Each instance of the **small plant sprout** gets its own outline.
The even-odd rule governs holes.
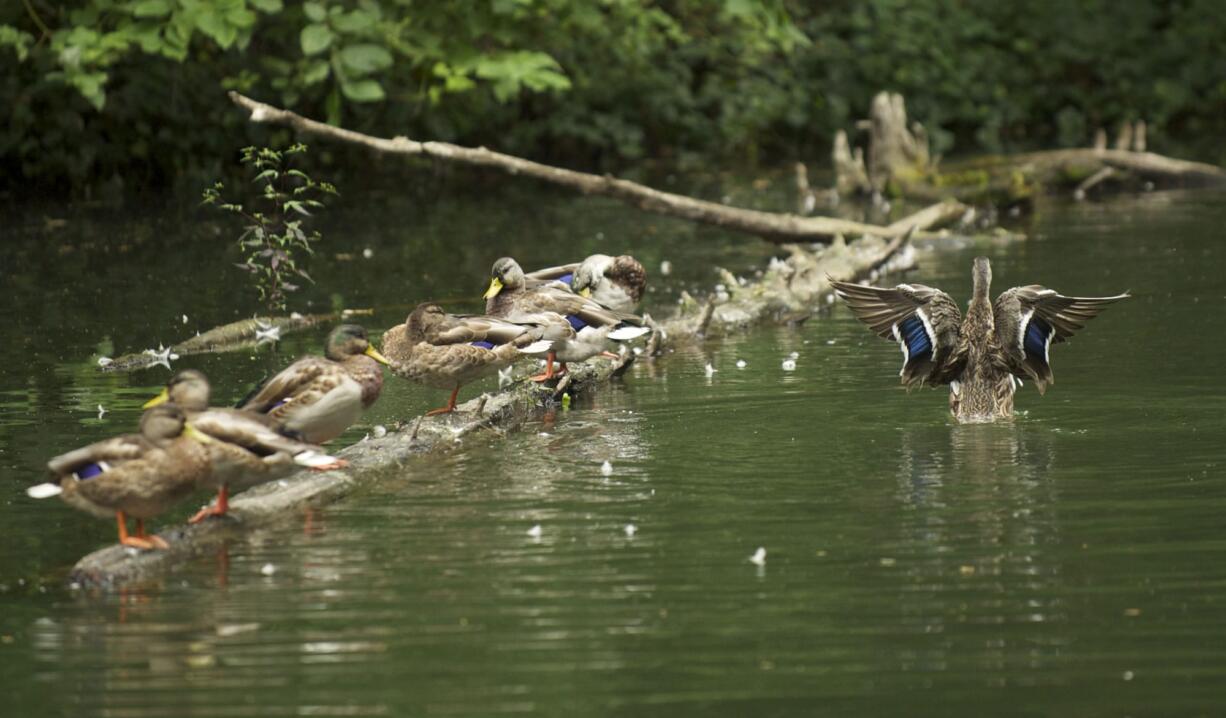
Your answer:
[[[263,301],[272,309],[285,310],[286,294],[299,288],[292,280],[313,281],[300,264],[303,255],[313,255],[311,245],[321,238],[318,231],[305,232],[303,222],[312,216],[312,211],[324,207],[322,197],[338,194],[334,186],[326,182],[317,182],[300,170],[289,167],[291,158],[306,152],[306,145],[296,144],[282,151],[266,148],[248,147],[243,149],[241,162],[256,174],[252,181],[257,187],[257,196],[246,204],[222,200],[223,183],[218,182],[203,191],[203,203],[241,216],[246,224],[237,242],[245,255],[244,261],[235,265],[251,275]]]

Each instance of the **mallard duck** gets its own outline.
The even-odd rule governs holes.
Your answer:
[[[965,319],[947,293],[920,284],[902,284],[888,290],[831,280],[836,292],[862,321],[881,337],[899,342],[905,359],[900,379],[907,388],[929,384],[950,384],[950,411],[959,422],[987,422],[1013,415],[1013,395],[1024,379],[1033,380],[1041,395],[1054,380],[1049,355],[1051,344],[1066,341],[1107,306],[1130,296],[1126,293],[1107,297],[1068,297],[1039,285],[1014,287],[1000,294],[993,305],[989,300],[991,270],[988,258],[978,257],[973,264],[973,292]]]
[[[101,441],[51,459],[47,467],[56,480],[32,487],[26,491],[33,498],[45,498],[58,495],[71,506],[101,518],[117,517],[120,544],[143,549],[167,548],[164,539],[146,534],[144,520],[158,515],[189,495],[210,472],[207,445],[210,439],[194,429],[180,408],[168,404],[148,409],[141,418],[140,433],[124,435]],[[136,533],[128,535],[126,516],[136,517]]]
[[[646,271],[642,264],[630,255],[611,256],[602,254],[592,254],[581,262],[542,269],[524,275],[532,287],[531,281],[558,281],[568,286],[575,292],[615,311],[632,313],[644,294],[646,282]]]
[[[147,402],[143,407],[148,408],[169,402],[183,410],[192,426],[213,440],[206,445],[211,471],[197,486],[218,491],[215,505],[203,509],[188,520],[194,524],[210,516],[221,516],[227,513],[229,495],[287,475],[299,467],[326,470],[343,467],[347,462],[327,455],[320,447],[289,438],[273,430],[274,421],[270,416],[241,410],[209,406],[211,388],[203,372],[189,369],[177,372],[158,396]]]
[[[383,335],[382,348],[391,361],[392,371],[399,376],[437,388],[453,390],[445,407],[428,411],[427,416],[451,412],[455,410],[459,390],[463,385],[503,368],[526,355],[543,353],[550,348],[549,342],[541,341],[531,333],[528,327],[509,323],[491,317],[450,315],[437,304],[425,303],[416,307],[403,324],[391,328]]]
[[[588,297],[581,296],[555,284],[546,283],[532,288],[517,261],[503,256],[492,265],[489,287],[483,296],[487,301],[485,314],[515,323],[537,322],[548,328],[542,335],[544,339],[556,342],[554,349],[548,354],[546,372],[533,379],[544,380],[554,378],[553,363],[559,359],[557,351],[567,351],[571,361],[580,361],[594,355],[587,350],[607,338],[624,340],[646,333],[646,329],[616,333],[615,329],[627,327],[640,327],[642,320],[633,314],[613,310]],[[565,335],[556,319],[547,318],[550,313],[564,318],[577,333],[589,327],[594,330],[583,337]],[[595,353],[604,349],[602,345]]]
[[[551,349],[546,356],[546,367],[544,372],[530,377],[531,381],[542,382],[550,380],[566,372],[568,362],[582,362],[599,355],[615,360],[620,359],[619,355],[606,350],[609,341],[624,342],[649,333],[649,328],[624,324],[599,326],[580,324],[577,329],[572,319],[549,311],[533,314],[511,313],[505,319],[511,323],[535,328],[534,334],[551,343]]]
[[[255,394],[240,405],[241,409],[267,415],[272,419],[277,430],[313,444],[322,444],[340,435],[378,398],[382,385],[382,371],[378,364],[389,364],[388,360],[369,343],[365,329],[352,323],[335,327],[328,338],[324,357],[308,356],[298,360],[267,381]]]

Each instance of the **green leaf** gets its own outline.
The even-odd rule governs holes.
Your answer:
[[[364,79],[352,82],[343,82],[341,88],[346,98],[354,102],[373,102],[383,100],[385,96],[384,90],[378,82],[372,79]]]
[[[328,48],[332,43],[334,36],[332,32],[326,25],[318,24],[312,24],[303,28],[300,37],[301,48],[304,54],[309,56],[317,54]]]
[[[304,13],[308,19],[315,23],[322,23],[327,16],[326,11],[322,3],[316,2],[306,2],[303,6]]]
[[[330,65],[327,61],[321,59],[311,62],[301,76],[303,84],[308,86],[316,84],[328,78]]]
[[[196,17],[196,26],[202,33],[211,38],[223,49],[229,48],[234,42],[237,37],[237,29],[228,23],[220,13],[205,10]]]
[[[362,33],[374,27],[376,20],[374,15],[361,9],[357,9],[350,12],[336,15],[332,18],[331,23],[334,28],[341,33],[350,34]]]
[[[391,53],[381,46],[370,44],[359,44],[344,47],[339,54],[341,61],[349,71],[357,75],[364,75],[379,70],[385,69],[391,65],[393,61]]]
[[[249,5],[265,13],[271,14],[280,12],[283,8],[282,0],[248,0]]]
[[[133,15],[140,18],[161,17],[168,15],[172,10],[169,0],[140,0],[132,5],[130,9]]]

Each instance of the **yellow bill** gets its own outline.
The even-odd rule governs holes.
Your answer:
[[[364,354],[385,365],[390,365],[390,361],[379,352],[375,348],[373,345],[369,345],[365,351]]]
[[[203,444],[213,443],[214,439],[206,434],[197,429],[191,423],[184,423],[183,435],[188,437]]]
[[[585,298],[589,298],[592,292],[590,287],[585,287],[578,292],[580,296]]]
[[[142,405],[142,409],[147,409],[168,402],[169,398],[168,390],[164,387],[159,394]]]
[[[503,289],[503,284],[498,277],[493,277],[488,288],[482,297],[485,299],[489,299],[497,295]]]

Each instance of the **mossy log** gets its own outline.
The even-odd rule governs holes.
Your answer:
[[[170,546],[163,551],[138,551],[114,545],[94,552],[78,561],[70,579],[81,586],[112,587],[155,578],[180,564],[254,528],[281,521],[304,508],[335,502],[361,485],[419,454],[455,449],[463,437],[483,429],[510,430],[521,425],[543,407],[559,401],[563,393],[582,394],[611,381],[637,359],[633,352],[614,362],[602,358],[571,366],[571,371],[555,386],[541,386],[521,379],[506,390],[462,403],[452,415],[412,419],[380,438],[369,437],[336,453],[349,462],[347,468],[321,473],[306,471],[243,493],[231,501],[229,517],[164,529],[160,534]],[[705,302],[685,302],[676,314],[653,324],[655,330],[639,360],[649,360],[681,345],[742,330],[754,324],[800,322],[827,301],[832,290],[828,279],[853,280],[878,272],[908,268],[915,260],[907,242],[915,229],[926,228],[957,206],[939,211],[929,208],[902,221],[912,229],[888,240],[871,235],[852,242],[839,241],[812,251],[798,245],[789,246],[787,260],[773,260],[758,279],[744,282],[722,271],[724,290]]]

